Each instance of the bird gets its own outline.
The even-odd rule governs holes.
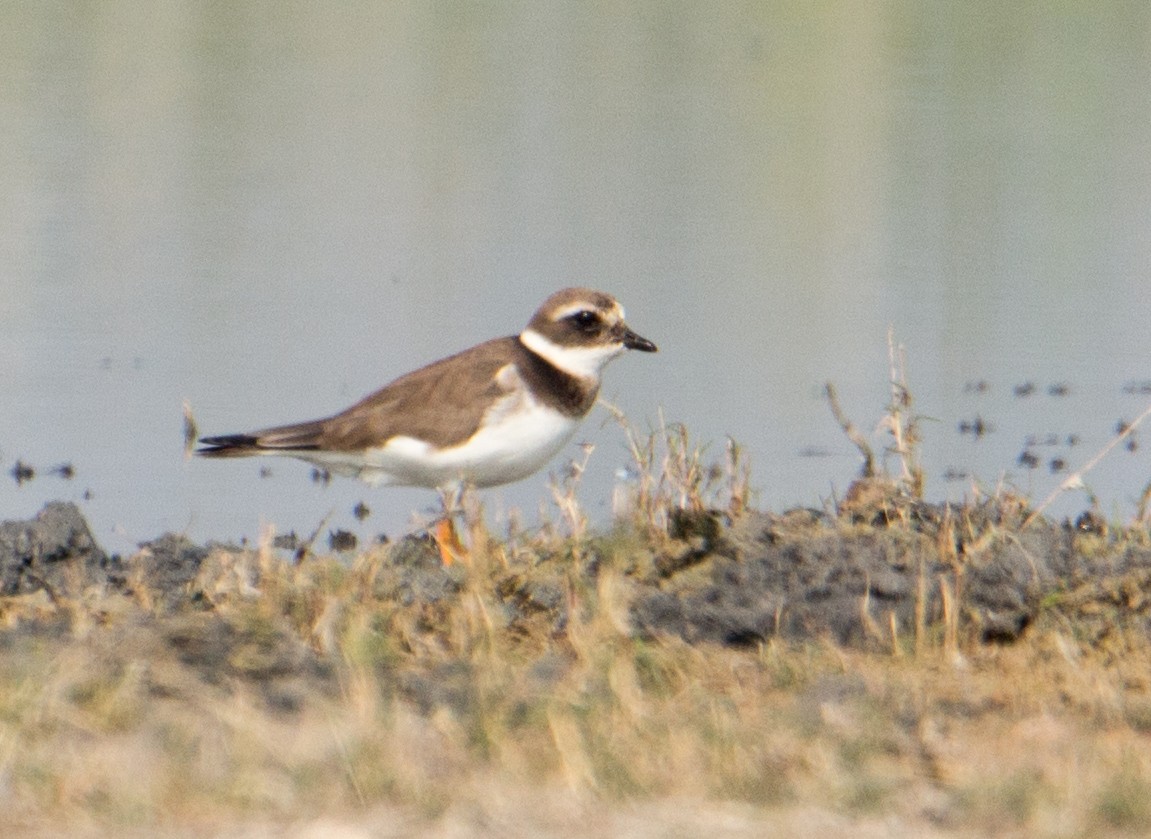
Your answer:
[[[522,480],[538,471],[560,451],[595,404],[605,366],[628,350],[655,353],[657,346],[628,327],[623,308],[612,294],[581,287],[561,289],[547,298],[518,335],[495,338],[429,364],[396,379],[342,411],[324,418],[244,433],[202,437],[195,454],[209,459],[280,455],[300,459],[338,475],[358,478],[371,485],[423,487],[439,491],[446,514],[435,534],[445,565],[462,552],[452,524],[452,502],[467,485],[483,489]]]

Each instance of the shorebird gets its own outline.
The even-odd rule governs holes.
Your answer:
[[[515,482],[537,472],[566,444],[596,401],[604,366],[628,349],[655,353],[656,345],[632,331],[625,322],[623,309],[611,294],[584,288],[565,288],[547,298],[520,334],[494,339],[434,362],[397,379],[348,408],[330,417],[246,433],[203,437],[197,454],[204,457],[288,456],[304,460],[336,474],[355,477],[374,485],[426,487],[439,490],[446,514],[435,534],[446,564],[461,550],[451,522],[451,498],[457,498],[465,485],[483,488]]]

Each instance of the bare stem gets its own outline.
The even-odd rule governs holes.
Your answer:
[[[1065,491],[1083,487],[1083,476],[1096,466],[1107,454],[1126,438],[1131,435],[1146,418],[1151,415],[1151,404],[1131,423],[1116,435],[1101,449],[1081,467],[1069,475],[1043,501],[1039,506],[1034,509],[1024,521],[1022,525],[1024,529],[1032,523]]]
[[[895,345],[894,328],[889,326],[888,342],[891,400],[886,421],[894,442],[893,450],[899,458],[902,472],[901,479],[914,497],[923,497],[923,473],[918,459],[917,446],[919,442],[918,419],[914,414],[904,415],[911,407],[911,395],[906,376],[906,352],[904,347]]]

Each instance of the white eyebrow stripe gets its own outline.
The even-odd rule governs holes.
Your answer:
[[[577,302],[556,310],[552,316],[553,321],[558,321],[582,311],[588,311],[597,312],[606,316],[610,317],[614,314],[622,321],[625,317],[623,308],[617,303],[611,309],[606,311],[588,301]]]
[[[553,315],[553,320],[558,321],[584,310],[596,311],[596,307],[587,302],[577,302],[557,310]]]

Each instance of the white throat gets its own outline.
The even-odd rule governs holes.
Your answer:
[[[527,329],[520,334],[519,338],[523,345],[562,371],[578,378],[598,384],[601,372],[608,362],[623,352],[625,348],[622,344],[603,344],[584,346],[560,346],[533,329]]]

